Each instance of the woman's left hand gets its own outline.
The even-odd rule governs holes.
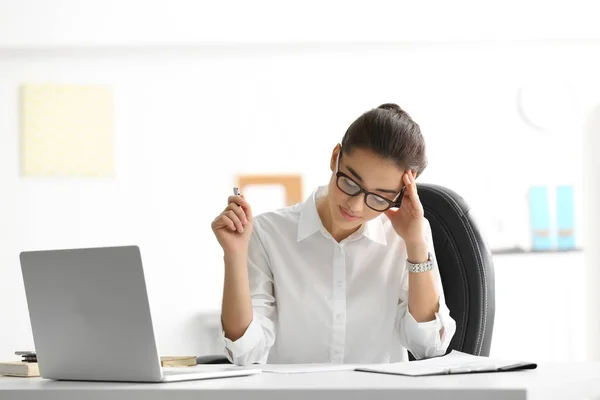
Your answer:
[[[413,244],[417,245],[425,242],[424,225],[425,227],[424,210],[419,198],[415,181],[416,173],[409,170],[404,173],[402,178],[405,185],[405,190],[400,208],[395,210],[390,209],[385,212],[398,235],[402,237],[407,245]]]

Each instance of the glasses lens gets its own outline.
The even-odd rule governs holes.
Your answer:
[[[390,204],[387,200],[380,196],[369,194],[366,198],[366,204],[373,209],[377,211],[383,211],[387,210],[390,206]]]
[[[341,190],[345,193],[352,196],[357,194],[360,193],[361,189],[357,184],[348,178],[347,178],[343,176],[339,176],[337,180],[337,184],[340,189]]]

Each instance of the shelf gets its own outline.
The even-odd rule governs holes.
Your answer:
[[[563,250],[561,249],[539,250],[524,249],[522,248],[509,248],[505,249],[493,249],[492,252],[493,255],[507,255],[530,254],[545,254],[562,253],[566,253],[581,252],[584,250],[580,248],[568,249]]]

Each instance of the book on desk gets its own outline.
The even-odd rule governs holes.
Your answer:
[[[38,362],[30,362],[14,361],[12,362],[0,362],[0,375],[10,376],[17,377],[36,377],[40,376],[39,371]]]
[[[40,377],[39,367],[37,362],[37,358],[33,352],[30,352],[26,355],[22,355],[22,361],[16,361],[0,362],[0,375],[16,377]],[[196,356],[165,356],[160,358],[162,367],[192,367],[196,365]],[[17,352],[18,354],[22,352]]]

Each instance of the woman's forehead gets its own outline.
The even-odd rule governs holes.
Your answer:
[[[369,150],[361,149],[354,149],[351,153],[344,153],[341,162],[341,166],[348,170],[356,173],[362,179],[362,183],[373,187],[384,188],[391,188],[398,189],[401,185],[402,176],[404,172],[393,160],[385,159]]]

